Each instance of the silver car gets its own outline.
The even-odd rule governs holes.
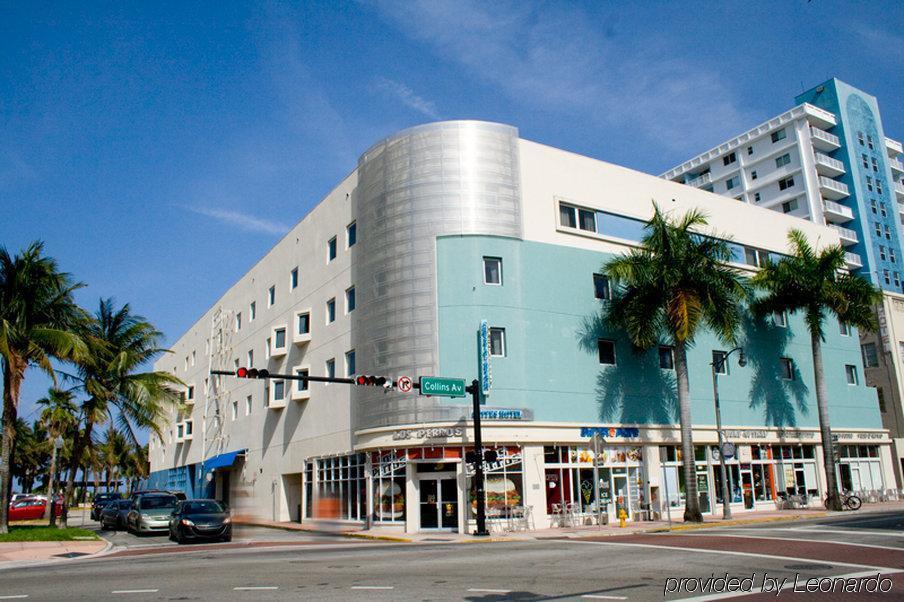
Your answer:
[[[129,532],[138,535],[146,533],[166,533],[169,529],[169,519],[179,500],[175,495],[157,493],[140,495],[135,500],[127,516],[126,525]]]

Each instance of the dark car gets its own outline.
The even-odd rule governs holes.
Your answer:
[[[177,497],[168,493],[143,493],[135,498],[127,516],[126,525],[128,531],[140,535],[145,533],[164,532],[168,529],[170,515],[175,509],[179,501]]]
[[[218,501],[206,499],[200,499],[181,502],[172,514],[169,521],[169,538],[181,544],[189,540],[209,540],[232,541],[232,526],[227,507]]]
[[[182,501],[188,499],[184,492],[178,491],[170,491],[155,489],[150,489],[148,490],[134,491],[130,496],[130,500],[135,501],[140,495],[157,494],[166,494],[175,496],[178,500]]]
[[[121,494],[117,492],[115,493],[100,493],[96,495],[93,501],[91,512],[91,519],[96,521],[100,519],[101,512],[106,505],[112,501],[121,499]]]
[[[120,530],[126,528],[127,520],[127,516],[133,506],[131,500],[125,499],[120,499],[108,502],[101,511],[99,519],[100,523],[102,529],[111,530]]]

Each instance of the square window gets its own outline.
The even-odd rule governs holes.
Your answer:
[[[787,380],[795,380],[794,364],[792,358],[780,358],[780,370],[782,379]]]
[[[858,385],[858,379],[856,367],[855,365],[846,365],[845,370],[847,383],[850,385]]]
[[[268,307],[272,307],[275,303],[276,299],[276,289],[275,285],[268,288]]]
[[[738,186],[740,182],[739,177],[740,176],[735,176],[726,180],[726,189],[729,190],[733,189]]]
[[[286,328],[279,328],[274,331],[274,343],[275,349],[284,349],[286,346]]]
[[[347,377],[351,377],[355,375],[356,371],[355,356],[355,350],[347,351],[345,355],[346,375]]]
[[[326,304],[326,320],[327,324],[333,323],[336,318],[336,305],[335,298],[329,299]]]
[[[290,275],[290,288],[293,290],[298,287],[299,281],[299,275],[298,268],[296,267],[291,270]]]
[[[615,349],[614,341],[605,339],[598,339],[598,346],[599,364],[614,365],[616,364]]]
[[[609,278],[602,274],[594,274],[593,277],[594,293],[596,299],[605,300],[611,300],[611,290]]]
[[[780,168],[789,164],[790,162],[790,155],[791,154],[787,153],[780,156],[775,159],[776,168]]]
[[[791,201],[783,202],[782,207],[783,213],[789,213],[794,211],[798,209],[798,204],[797,199],[792,199]]]
[[[357,236],[357,231],[356,222],[353,222],[347,226],[346,231],[346,237],[347,247],[350,248],[356,244]]]
[[[308,390],[308,380],[296,380],[295,383],[296,391],[304,391]],[[305,369],[295,369],[295,376],[308,377],[309,375],[309,370]]]
[[[776,131],[771,134],[771,139],[772,143],[776,143],[786,138],[787,134],[785,128],[780,130]]]
[[[727,166],[735,162],[736,162],[736,154],[737,153],[733,152],[723,157],[723,166]]]
[[[325,363],[325,373],[328,378],[335,378],[335,359],[330,358]]]
[[[253,321],[256,317],[256,304],[255,302],[251,302],[249,306],[249,321]]]
[[[785,190],[789,188],[794,186],[794,177],[789,177],[778,180],[779,190]]]
[[[712,352],[712,361],[716,374],[725,375],[729,375],[729,368],[727,360],[726,362],[727,355],[726,351],[714,350]]]
[[[559,208],[560,225],[564,227],[575,228],[577,227],[577,217],[576,208],[572,206],[560,203]]]
[[[760,257],[759,253],[755,248],[745,247],[745,264],[753,266],[760,266]]]
[[[336,258],[337,254],[337,240],[335,236],[328,241],[327,246],[327,261],[328,263],[332,261]]]
[[[596,232],[596,217],[594,212],[583,209],[579,209],[580,228],[581,230]]]
[[[310,313],[308,312],[297,314],[296,331],[297,334],[310,334]]]
[[[498,357],[506,357],[505,334],[505,328],[490,328],[489,333],[490,355]]]
[[[659,346],[658,349],[659,363],[659,367],[663,369],[674,370],[674,354],[672,346]]]
[[[483,257],[484,271],[484,283],[491,285],[502,285],[502,259],[495,257]]]
[[[355,287],[351,287],[345,291],[346,303],[346,313],[349,313],[355,310],[356,304],[356,298]]]

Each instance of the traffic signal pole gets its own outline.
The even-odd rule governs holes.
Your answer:
[[[474,535],[479,536],[489,536],[486,525],[485,483],[484,468],[484,456],[480,412],[480,383],[476,378],[466,390],[471,393],[473,406],[474,438],[475,464],[475,487],[477,523]]]

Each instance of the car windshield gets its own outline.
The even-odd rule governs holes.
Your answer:
[[[177,499],[172,496],[155,496],[153,497],[148,497],[140,499],[140,509],[172,509],[176,506]]]
[[[218,502],[212,501],[191,501],[183,504],[183,510],[185,514],[223,513],[224,511],[223,507]]]

